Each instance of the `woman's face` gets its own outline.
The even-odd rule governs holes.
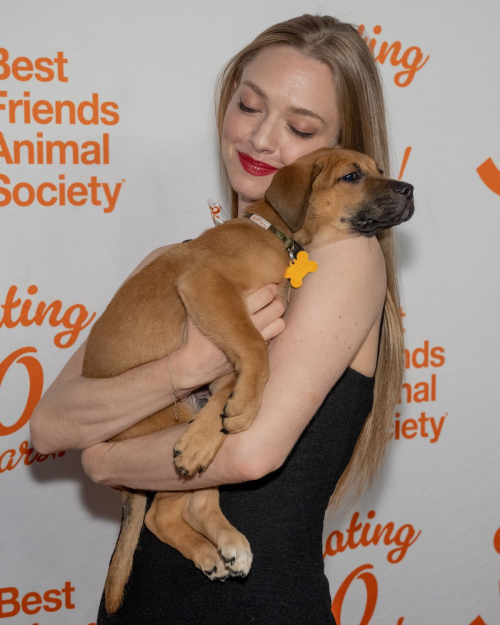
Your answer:
[[[275,45],[264,48],[245,68],[225,114],[222,136],[222,155],[232,186],[238,194],[239,215],[252,202],[263,197],[276,171],[302,156],[322,147],[334,147],[337,143],[340,127],[337,101],[330,69],[323,63],[306,57],[290,47]]]

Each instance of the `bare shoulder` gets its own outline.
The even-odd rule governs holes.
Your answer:
[[[369,372],[375,362],[378,331],[386,293],[386,276],[384,256],[377,240],[359,237],[338,242],[310,251],[310,258],[318,263],[317,271],[306,276],[301,287],[292,291],[289,305],[284,317],[287,327],[272,343],[273,351],[280,352],[280,358],[301,367],[307,366],[316,384],[322,378],[324,383],[319,385],[323,396],[348,366],[357,365],[361,358],[363,371]]]
[[[375,237],[369,238],[360,236],[353,238],[329,244],[310,251],[310,258],[318,263],[318,270],[304,280],[304,287],[298,290],[297,296],[301,301],[306,299],[310,302],[305,307],[324,301],[331,305],[334,300],[334,308],[343,307],[347,309],[353,309],[359,306],[371,309],[374,316],[381,311],[386,293],[386,271],[384,255],[378,241]]]
[[[336,266],[339,271],[346,272],[350,274],[364,274],[368,271],[373,278],[378,274],[385,276],[385,262],[383,253],[379,242],[376,237],[369,237],[359,236],[352,238],[328,244],[311,251],[310,255],[321,259],[321,261],[329,265]]]

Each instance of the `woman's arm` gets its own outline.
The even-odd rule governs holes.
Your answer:
[[[135,368],[113,378],[98,379],[81,376],[85,349],[85,342],[73,355],[54,382],[47,390],[32,414],[30,425],[33,444],[40,453],[46,454],[69,449],[81,449],[109,439],[146,417],[173,403],[173,391],[165,358]],[[182,347],[170,355],[170,364],[177,393],[181,395],[232,371],[233,367],[222,352],[202,335],[193,324],[189,323],[187,336]],[[283,330],[284,323],[281,318],[283,307],[277,296],[277,286],[269,285],[247,297],[247,305],[253,321],[267,341]],[[167,248],[160,248],[149,255],[131,275],[136,273]]]
[[[386,278],[384,258],[377,240],[359,237],[329,245],[310,253],[320,266],[317,272],[306,277],[302,287],[294,292],[285,315],[286,328],[269,346],[271,374],[265,389],[261,409],[248,431],[229,435],[212,463],[206,471],[191,478],[180,477],[176,472],[172,456],[173,444],[188,426],[182,425],[154,434],[117,443],[105,443],[84,451],[82,456],[85,470],[94,481],[108,485],[155,490],[183,490],[256,479],[280,467],[328,392],[352,361],[372,329],[379,326],[386,290]],[[376,357],[376,342],[372,362]]]

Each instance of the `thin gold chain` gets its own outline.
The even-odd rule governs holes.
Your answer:
[[[177,401],[181,401],[182,398],[178,397],[174,384],[169,359],[170,353],[168,353],[167,356],[167,363],[170,379],[173,392],[174,400],[174,417],[176,422],[178,422],[179,418],[177,407]]]

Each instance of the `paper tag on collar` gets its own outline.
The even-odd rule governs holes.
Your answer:
[[[249,217],[249,221],[250,220],[262,227],[266,229],[269,229],[271,225],[272,224],[257,214],[253,214]]]
[[[221,225],[222,224],[230,219],[223,209],[221,205],[217,202],[208,199],[208,203],[215,226]]]
[[[284,277],[290,279],[291,287],[298,288],[302,285],[303,279],[307,274],[315,272],[318,268],[318,264],[314,261],[309,261],[308,253],[304,251],[300,251],[295,260],[290,262],[290,266],[286,270]]]

